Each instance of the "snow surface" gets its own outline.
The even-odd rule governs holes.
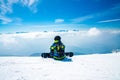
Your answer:
[[[40,57],[0,57],[0,80],[120,80],[120,52],[117,53],[105,54],[84,55],[81,55],[75,56],[71,58],[66,59],[62,61],[59,61],[51,59],[44,59]]]

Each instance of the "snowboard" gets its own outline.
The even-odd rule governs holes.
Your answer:
[[[51,56],[50,53],[43,53],[42,52],[41,57],[46,58],[52,58],[57,60],[61,60],[67,57],[73,57],[74,53],[72,52],[66,52],[61,55],[59,56]]]

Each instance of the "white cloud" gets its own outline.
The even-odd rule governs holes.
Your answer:
[[[13,11],[12,7],[14,4],[19,2],[19,0],[8,0],[4,1],[6,0],[1,0],[0,3],[1,4],[0,9],[1,10],[0,14],[5,15],[7,13],[12,13]]]
[[[5,17],[0,15],[0,19],[2,22],[0,23],[5,24],[12,22],[12,19]]]
[[[111,33],[116,34],[120,34],[120,30],[112,30]]]
[[[101,12],[94,14],[92,14],[96,17],[101,17],[110,16],[110,17],[117,14],[120,14],[120,3],[117,4],[113,7],[109,9],[102,12]]]
[[[106,20],[100,21],[97,23],[102,23],[111,22],[120,21],[120,19],[112,19],[110,20]]]
[[[64,21],[64,19],[55,19],[55,23],[63,23]]]
[[[37,5],[39,1],[40,0],[20,0],[20,1],[22,5],[27,7],[34,13],[38,12],[37,11]]]
[[[103,18],[103,17],[110,16],[110,17],[117,14],[120,14],[120,3],[117,4],[113,6],[113,7],[101,12],[98,12],[98,13],[89,14],[90,15],[82,16],[82,17],[75,18],[70,20],[71,20],[73,23],[79,23],[90,19],[93,19],[93,18],[101,18],[101,17]],[[110,20],[110,21],[108,20],[108,21],[107,20],[105,22],[108,22],[108,21],[110,22],[110,21],[118,21],[119,19],[116,19],[116,20]],[[96,0],[97,1],[97,0]],[[99,1],[99,0],[98,1]],[[104,22],[104,21],[103,21]]]
[[[12,44],[12,46],[18,44],[18,40],[17,42],[16,38],[13,37],[13,35],[9,35],[5,34],[1,36],[0,42],[2,42],[4,47],[10,47]]]
[[[21,0],[17,1],[22,3],[21,4],[25,5],[23,6],[28,6],[29,7],[33,5],[39,1],[40,0]]]
[[[94,27],[90,29],[89,30],[87,34],[89,35],[87,36],[97,36],[101,34],[101,31]]]
[[[6,24],[13,21],[16,21],[12,19],[14,18],[9,18],[5,15],[8,13],[13,13],[13,5],[15,4],[19,5],[23,5],[23,7],[27,7],[29,9],[34,13],[38,12],[37,11],[37,8],[36,8],[39,1],[40,0],[0,0],[0,19],[2,22],[2,24]]]
[[[32,6],[35,2],[35,0],[29,0],[29,4],[27,5]]]
[[[75,32],[77,31],[60,32],[33,32],[27,33],[11,34],[1,34],[0,37],[0,44],[4,44],[2,45],[0,45],[0,53],[9,53],[14,54],[14,53],[18,55],[21,54],[26,55],[30,55],[31,53],[38,52],[45,52],[43,51],[49,52],[49,48],[50,46],[53,42],[56,35],[60,35],[62,39],[62,41],[66,46],[66,51],[84,52],[84,50],[90,53],[92,50],[96,52],[96,48],[98,51],[102,51],[105,48],[112,48],[113,50],[114,46],[112,45],[116,45],[119,49],[119,44],[120,36],[119,38],[120,31],[116,33],[116,29],[115,32],[115,34],[111,34],[111,31],[103,31],[98,29],[94,27],[86,31],[80,31],[82,30]],[[107,47],[104,47],[104,45],[107,45]],[[99,47],[98,45],[99,43]],[[13,52],[10,52],[11,51]]]
[[[74,23],[77,23],[85,21],[94,17],[91,15],[86,15],[88,16],[83,16],[78,18],[72,19],[73,24]]]

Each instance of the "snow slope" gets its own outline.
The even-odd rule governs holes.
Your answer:
[[[88,55],[84,55],[74,56],[71,60],[70,58],[62,61],[58,61],[51,59],[44,59],[40,57],[0,57],[0,80],[120,80],[120,52],[113,54],[100,54]]]

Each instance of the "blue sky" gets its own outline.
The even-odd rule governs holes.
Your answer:
[[[109,29],[120,29],[120,0],[0,0],[0,31],[15,31],[20,29],[24,31],[24,30],[28,30],[28,31],[32,29],[35,30],[42,29],[47,30],[49,29],[61,27],[61,29],[63,28],[70,29],[72,28],[77,29],[81,29],[93,27]],[[54,28],[49,26],[53,26],[54,24]]]

